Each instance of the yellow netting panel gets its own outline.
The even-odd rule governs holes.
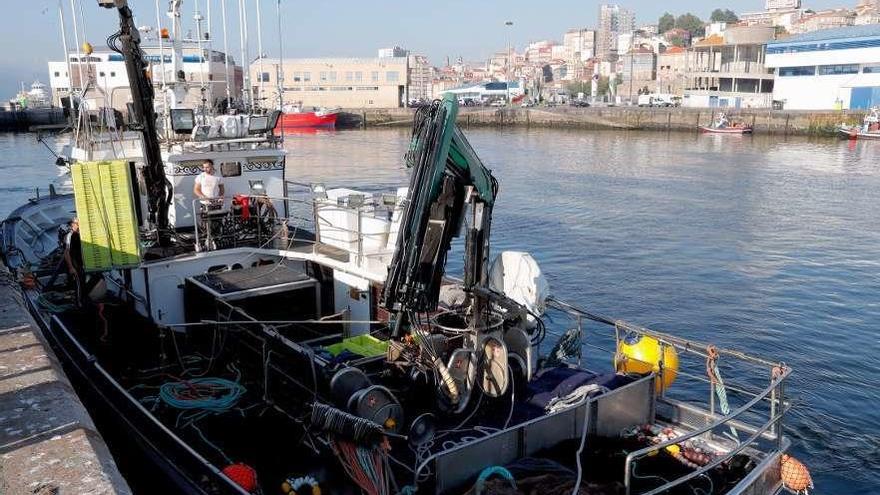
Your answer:
[[[80,162],[73,164],[71,168],[77,214],[79,216],[84,268],[88,271],[103,271],[111,269],[137,266],[141,259],[140,246],[129,165],[123,159],[112,161]]]

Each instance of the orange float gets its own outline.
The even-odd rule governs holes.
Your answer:
[[[814,488],[811,476],[807,468],[801,462],[786,454],[783,454],[781,464],[781,478],[784,486],[789,489],[797,493],[808,493],[808,489]]]

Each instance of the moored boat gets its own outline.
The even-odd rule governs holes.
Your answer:
[[[191,113],[181,111],[171,125],[181,138],[162,145],[148,126],[128,135],[131,144],[90,142],[92,154],[129,148],[124,160],[82,162],[72,165],[76,195],[50,196],[24,205],[2,224],[2,251],[7,264],[20,276],[28,305],[92,412],[102,416],[101,432],[116,431],[116,443],[141,453],[136,461],[162,489],[150,487],[144,493],[427,493],[505,493],[511,484],[532,492],[655,493],[777,494],[784,489],[789,441],[782,428],[788,403],[784,391],[791,369],[781,363],[652,330],[592,312],[553,297],[537,262],[528,253],[501,252],[490,262],[490,235],[498,183],[456,123],[458,105],[451,95],[418,110],[405,162],[412,169],[409,186],[384,194],[293,183],[285,178],[285,155],[265,115],[230,122],[218,132],[196,130]],[[69,289],[79,275],[64,270],[65,246],[53,249],[52,239],[75,211],[82,225],[84,276],[106,287],[83,299]],[[192,177],[208,158],[217,164],[231,202],[214,208],[195,196]],[[464,269],[459,279],[445,273],[453,238],[463,234]],[[124,22],[120,38],[137,58],[133,16],[121,6]],[[153,115],[150,100],[135,98],[136,115]],[[724,386],[718,366],[737,377]],[[541,349],[548,337],[557,340],[550,349]],[[247,135],[232,134],[232,126],[247,130]]]
[[[880,139],[880,109],[874,106],[864,118],[862,125],[858,126],[852,125],[842,124],[838,126],[838,136],[844,139],[856,140],[861,139]]]
[[[338,110],[332,109],[316,108],[312,110],[304,110],[301,105],[294,105],[292,106],[286,106],[282,109],[282,113],[276,125],[276,130],[306,128],[330,128],[335,127],[338,115]]]
[[[738,123],[733,123],[729,122],[725,114],[721,113],[712,125],[708,126],[699,126],[701,133],[725,134],[750,134],[753,130],[751,126]]]

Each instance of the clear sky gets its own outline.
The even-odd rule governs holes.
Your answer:
[[[434,65],[443,65],[447,56],[453,60],[460,56],[467,60],[483,60],[492,52],[506,46],[508,33],[515,47],[541,38],[561,40],[563,31],[572,27],[592,27],[596,25],[599,4],[608,1],[584,0],[558,0],[542,2],[531,0],[280,0],[284,56],[374,56],[379,47],[397,45],[428,56]],[[20,81],[30,83],[36,78],[48,83],[46,61],[62,59],[59,13],[59,0],[2,0],[6,19],[0,32],[0,98],[9,98],[16,92]],[[738,12],[761,10],[765,0],[618,0],[619,5],[635,10],[638,23],[655,23],[664,10],[677,14],[689,11],[705,19],[714,8],[729,8]],[[105,38],[117,29],[116,12],[99,8],[96,0],[74,0],[78,9],[82,8],[84,23],[79,25],[81,42],[85,38],[95,45],[103,45]],[[264,51],[270,56],[277,56],[279,51],[276,0],[243,0],[249,13],[251,58],[256,56],[256,10],[259,4],[263,15]],[[183,0],[184,30],[193,27],[192,14],[197,3],[206,13],[207,1],[211,3],[215,48],[222,49],[221,0]],[[239,60],[238,0],[226,0],[230,51]],[[129,0],[139,26],[156,24],[156,0]],[[804,7],[818,9],[839,6],[853,7],[857,0],[804,0]],[[66,12],[69,44],[73,48],[73,26],[70,14],[71,0],[60,0]],[[167,10],[168,0],[158,0],[160,10]],[[515,24],[505,32],[504,20],[512,20]],[[168,18],[162,15],[163,26],[168,26]]]

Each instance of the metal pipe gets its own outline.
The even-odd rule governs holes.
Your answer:
[[[650,329],[621,320],[616,320],[606,316],[590,312],[550,296],[546,301],[558,309],[574,314],[578,314],[588,319],[614,326],[618,326],[622,329],[654,337],[678,348],[706,357],[707,355],[697,349],[705,349],[708,345],[701,342],[684,339]],[[753,363],[773,367],[779,366],[780,363],[747,355],[739,351],[717,348],[719,353],[735,357]]]

